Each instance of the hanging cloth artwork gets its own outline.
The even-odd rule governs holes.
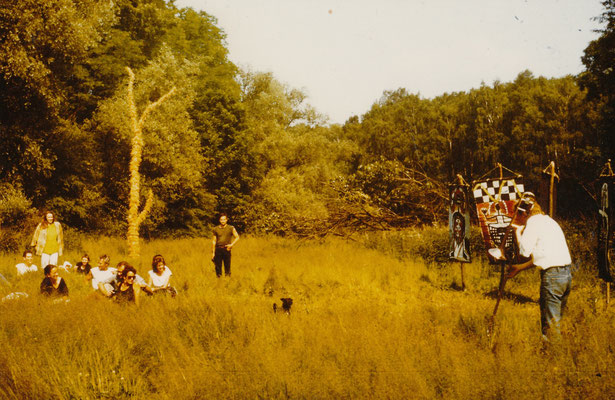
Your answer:
[[[469,243],[471,225],[470,225],[469,202],[469,186],[459,174],[458,177],[458,183],[449,186],[449,259],[467,263],[471,262],[470,241]]]
[[[499,247],[503,239],[513,217],[515,204],[521,197],[524,191],[522,176],[498,164],[499,174],[497,178],[484,178],[495,170],[490,171],[484,176],[473,182],[473,195],[476,205],[479,224],[486,250]],[[514,235],[508,235],[504,249],[504,253],[507,260],[516,260],[518,253],[514,239]],[[509,176],[503,176],[503,169],[507,170]],[[490,262],[496,263],[489,255]]]
[[[612,202],[615,194],[615,175],[611,169],[610,160],[604,167],[600,175],[598,182],[598,200],[599,204],[598,213],[598,231],[597,260],[599,277],[607,282],[612,282],[615,275],[615,258],[613,242],[613,217],[614,219]]]

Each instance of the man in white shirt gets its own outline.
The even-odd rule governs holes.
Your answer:
[[[16,265],[18,275],[22,275],[28,272],[34,272],[38,271],[37,266],[33,264],[33,254],[31,250],[27,250],[23,252],[23,262]]]
[[[91,280],[91,283],[94,290],[98,290],[100,285],[104,285],[111,284],[115,279],[117,272],[116,268],[109,267],[110,261],[110,257],[106,255],[102,255],[99,259],[99,263],[97,267],[92,268],[87,276],[87,279]]]
[[[511,278],[521,271],[536,266],[541,270],[540,302],[542,337],[547,340],[547,334],[551,328],[553,333],[559,335],[559,325],[571,288],[571,258],[564,234],[560,226],[549,216],[544,214],[539,204],[535,202],[535,198],[532,194],[525,193],[524,198],[529,203],[524,205],[526,209],[527,221],[525,226],[515,226],[515,232],[519,248],[519,253],[525,257],[531,257],[527,263],[511,265],[508,271],[507,278]]]

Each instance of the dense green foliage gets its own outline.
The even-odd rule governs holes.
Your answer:
[[[603,163],[612,156],[613,82],[609,72],[613,66],[615,2],[605,0],[602,37],[589,44],[583,59],[588,69],[578,77],[545,78],[523,70],[513,82],[495,82],[472,90],[425,99],[402,88],[384,93],[363,116],[352,116],[344,125],[332,125],[308,104],[305,93],[276,80],[270,73],[242,71],[229,61],[224,34],[213,15],[188,9],[178,9],[172,1],[160,0],[32,0],[16,1],[0,0],[0,184],[3,190],[0,212],[2,226],[17,229],[36,210],[53,209],[61,221],[77,230],[116,233],[124,231],[128,192],[127,177],[129,154],[126,65],[137,73],[136,98],[140,111],[174,86],[178,92],[146,121],[144,159],[141,169],[144,189],[153,188],[155,199],[151,215],[142,226],[144,236],[200,234],[214,219],[215,213],[225,211],[242,231],[312,234],[321,235],[336,227],[386,227],[436,223],[444,219],[446,186],[459,172],[468,182],[479,177],[499,163],[526,176],[526,186],[536,191],[541,172],[551,160],[560,168],[560,212],[569,217],[592,212],[592,184]]]

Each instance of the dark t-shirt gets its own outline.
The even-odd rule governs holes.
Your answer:
[[[81,262],[77,262],[75,268],[76,272],[85,274],[87,275],[90,271],[91,267],[89,263],[84,264]]]
[[[112,297],[116,302],[121,303],[135,303],[135,295],[134,291],[132,287],[130,287],[126,290],[123,291],[119,289],[119,284],[118,286],[114,293]]]
[[[216,246],[221,247],[227,245],[231,243],[233,239],[233,233],[234,227],[228,224],[224,227],[219,225],[213,228],[213,234],[216,238]]]
[[[60,278],[60,283],[58,287],[54,288],[51,280],[49,277],[45,277],[40,286],[41,293],[48,296],[57,296],[59,297],[68,296],[68,289],[64,279]]]

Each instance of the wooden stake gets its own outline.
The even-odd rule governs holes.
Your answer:
[[[462,291],[465,291],[466,287],[465,285],[464,274],[464,264],[465,263],[461,262],[460,263],[461,279],[461,283]]]
[[[549,195],[549,216],[554,217],[555,209],[555,201],[554,197],[555,191],[555,178],[559,181],[559,177],[555,171],[555,164],[553,160],[547,167],[543,172],[550,176]]]
[[[602,177],[611,177],[615,176],[611,166],[611,159],[608,159],[607,164],[606,162],[602,169],[599,176]],[[605,309],[607,308],[610,302],[610,282],[606,282],[606,296]],[[607,241],[606,245],[608,251],[608,238],[607,236]],[[610,264],[610,259],[606,261]]]

